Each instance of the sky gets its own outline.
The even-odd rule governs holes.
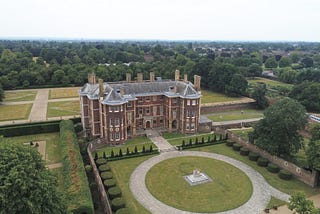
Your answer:
[[[86,39],[163,40],[197,40],[250,41],[315,41],[320,42],[320,0],[0,0],[0,38],[51,38]]]

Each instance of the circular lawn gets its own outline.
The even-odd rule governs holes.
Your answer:
[[[191,157],[181,157],[168,159],[161,162],[152,167],[148,172],[146,178],[146,185],[151,194],[159,200],[168,205],[176,208],[182,210],[194,212],[204,212],[208,213],[219,212],[233,209],[240,206],[249,200],[252,194],[252,185],[246,174],[237,168],[225,162],[208,158],[189,156]],[[213,181],[212,182],[191,186],[184,180],[183,176],[191,174],[194,169],[198,169],[202,172],[206,173]]]

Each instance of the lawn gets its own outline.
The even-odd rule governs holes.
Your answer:
[[[302,182],[296,179],[288,180],[290,181],[285,181],[281,179],[277,176],[277,174],[270,173],[266,168],[258,166],[255,161],[250,161],[247,156],[242,156],[237,152],[236,152],[230,147],[228,147],[224,144],[218,144],[220,145],[216,145],[198,148],[193,150],[201,151],[210,152],[216,153],[228,156],[243,162],[259,172],[259,173],[263,175],[267,182],[274,187],[286,193],[291,195],[299,191],[303,192],[308,196],[319,194],[319,189],[312,188],[308,186]]]
[[[45,134],[26,135],[22,136],[14,137],[9,138],[11,139],[15,142],[19,143],[23,143],[33,141],[46,141],[46,164],[49,164],[58,163],[62,161],[61,158],[61,153],[59,143],[59,133],[45,133]]]
[[[248,119],[259,118],[263,117],[263,111],[254,109],[246,109],[242,110],[236,110],[220,112],[207,116],[209,119],[215,122],[229,121],[236,120],[241,120]]]
[[[240,97],[230,97],[224,94],[210,91],[204,90],[202,90],[201,93],[202,97],[201,98],[201,102],[202,104],[207,103],[227,102],[240,100],[242,98]]]
[[[200,134],[196,135],[178,134],[169,133],[165,134],[164,132],[163,136],[171,145],[175,145],[176,146],[181,145],[183,140],[185,140],[185,143],[188,143],[191,138],[194,143],[197,137],[198,139],[198,141],[201,142],[202,138],[203,137],[206,142],[209,136],[210,136],[211,139],[213,139],[213,134]]]
[[[113,151],[115,155],[118,154],[119,154],[119,150],[121,149],[123,154],[125,154],[127,150],[127,148],[129,148],[129,152],[134,151],[135,146],[137,147],[138,151],[142,151],[143,146],[148,150],[152,144],[153,149],[154,149],[158,148],[153,144],[149,138],[142,136],[138,136],[140,137],[135,137],[126,141],[126,143],[122,145],[112,146],[110,146],[108,145],[102,148],[97,150],[99,158],[100,157],[102,157],[104,152],[105,152],[106,156],[110,156],[111,155],[111,151]]]
[[[79,88],[77,87],[71,87],[73,88],[50,89],[49,94],[49,99],[53,99],[70,98],[77,97],[79,96],[78,93]]]
[[[194,212],[207,213],[224,211],[236,208],[248,201],[252,194],[252,185],[247,175],[236,167],[221,161],[208,158],[196,157],[180,157],[166,160],[159,163],[151,168],[146,177],[146,184],[151,194],[161,201],[170,206],[183,210]],[[200,169],[213,179],[214,181],[194,186],[190,186],[184,179],[184,175],[192,174],[193,169]]]
[[[154,156],[152,154],[151,156],[147,156],[122,160],[109,162],[109,164],[112,170],[115,179],[122,192],[122,196],[126,202],[126,206],[129,210],[128,214],[129,213],[144,214],[148,214],[149,212],[141,205],[136,200],[132,194],[130,190],[129,185],[130,177],[135,168],[139,165],[144,161]]]
[[[66,116],[79,115],[80,113],[80,106],[79,101],[62,101],[60,102],[48,102],[47,117],[53,117]]]
[[[31,110],[32,104],[20,104],[18,105],[0,105],[0,121],[18,120],[23,119],[27,119],[29,116]]]
[[[263,83],[267,84],[267,86],[271,87],[275,87],[279,86],[284,87],[291,87],[294,85],[285,83],[278,81],[272,80],[264,78],[256,77],[256,78],[248,80],[249,85],[250,84],[253,83],[255,84],[259,82],[263,82]]]
[[[35,100],[35,99],[37,92],[38,91],[5,91],[4,95],[4,99],[3,102],[12,102],[27,101],[31,101]]]
[[[235,129],[229,130],[231,131],[235,134],[246,140],[249,140],[248,133],[253,131],[253,128],[251,127],[249,128]]]

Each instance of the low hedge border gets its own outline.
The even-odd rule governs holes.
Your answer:
[[[272,163],[269,163],[267,167],[267,170],[272,173],[278,173],[280,170],[280,168],[276,165]]]
[[[113,198],[121,197],[122,194],[120,188],[116,186],[111,188],[107,191],[110,198],[110,200],[115,199]]]
[[[187,145],[183,147],[181,145],[177,146],[178,150],[192,149],[195,148],[208,146],[222,144],[228,141],[224,140],[221,140],[223,141],[219,141],[207,143],[201,143],[197,144]]]
[[[268,163],[269,163],[268,159],[261,157],[259,157],[257,161],[257,164],[258,166],[267,167]]]
[[[237,151],[241,151],[240,150],[242,147],[242,145],[237,143],[236,143],[232,145],[233,150]]]
[[[117,210],[115,214],[130,214],[130,212],[128,208],[122,208],[118,210]]]
[[[113,179],[107,179],[103,181],[104,186],[108,189],[116,186],[116,181]]]
[[[248,156],[249,154],[249,150],[246,148],[242,147],[240,150],[240,155],[244,156]]]
[[[102,165],[101,165],[98,167],[99,171],[100,172],[111,171],[111,169],[109,165],[108,164],[104,164]]]
[[[123,208],[125,208],[125,203],[123,199],[124,198],[118,197],[116,198],[114,198],[111,202],[111,207],[113,212],[115,212],[120,209]]]
[[[249,156],[248,154],[249,160],[253,161],[257,161],[259,157],[259,154],[251,152],[249,152]]]
[[[100,176],[102,180],[111,179],[113,178],[113,175],[111,171],[104,171],[106,172],[102,172],[100,175]]]
[[[281,170],[280,170],[278,174],[279,178],[283,179],[284,180],[290,180],[292,178],[292,174],[289,172],[283,169]]]
[[[109,157],[107,159],[107,161],[114,161],[119,160],[132,158],[146,156],[148,155],[159,154],[159,151],[157,150],[155,150],[151,152],[140,153],[129,155],[124,155],[120,157],[119,156],[115,157],[110,158],[112,157]]]

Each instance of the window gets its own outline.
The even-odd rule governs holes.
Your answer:
[[[114,119],[110,118],[109,125],[112,126],[113,124],[113,120]]]
[[[120,126],[120,119],[119,118],[115,118],[115,126]]]
[[[191,123],[191,127],[190,125],[191,130],[194,130],[195,128],[195,123]]]
[[[159,122],[161,123],[159,124],[163,124],[163,119],[161,118]]]
[[[190,110],[187,110],[186,115],[187,118],[191,117],[190,116]]]
[[[177,102],[177,98],[173,98],[172,102],[173,100],[173,104],[176,104]]]
[[[138,113],[141,114],[143,113],[143,111],[142,107],[139,107],[138,109]]]
[[[132,107],[132,102],[128,102],[127,107]]]
[[[195,113],[196,113],[193,109],[191,112],[191,117],[195,117]]]
[[[172,110],[173,118],[176,118],[177,111],[175,109],[173,111]]]
[[[186,123],[186,130],[190,130],[190,124],[188,123]]]
[[[145,111],[146,109],[146,114],[149,115],[150,113],[150,107],[146,107]]]
[[[156,125],[157,121],[158,120],[153,120],[153,125]]]
[[[148,96],[145,97],[145,98],[148,103],[150,101],[150,97]]]
[[[138,99],[138,103],[143,103],[143,101],[142,97],[139,97]]]
[[[120,110],[119,106],[109,106],[109,112],[119,112],[119,108]]]
[[[190,100],[187,100],[187,105],[190,105]]]
[[[160,106],[159,112],[160,110],[160,115],[164,114],[163,113],[163,106]]]
[[[157,115],[157,106],[153,106],[153,115]]]
[[[142,120],[139,120],[138,122],[139,126],[142,126]]]
[[[153,101],[157,101],[157,96],[153,96]]]
[[[192,100],[192,105],[196,105],[196,100]]]
[[[114,139],[114,134],[112,132],[110,135],[110,141],[113,141]]]
[[[121,133],[117,132],[115,134],[115,139],[118,140],[120,139],[120,134]]]
[[[163,101],[163,96],[160,96],[160,99],[158,100]]]

